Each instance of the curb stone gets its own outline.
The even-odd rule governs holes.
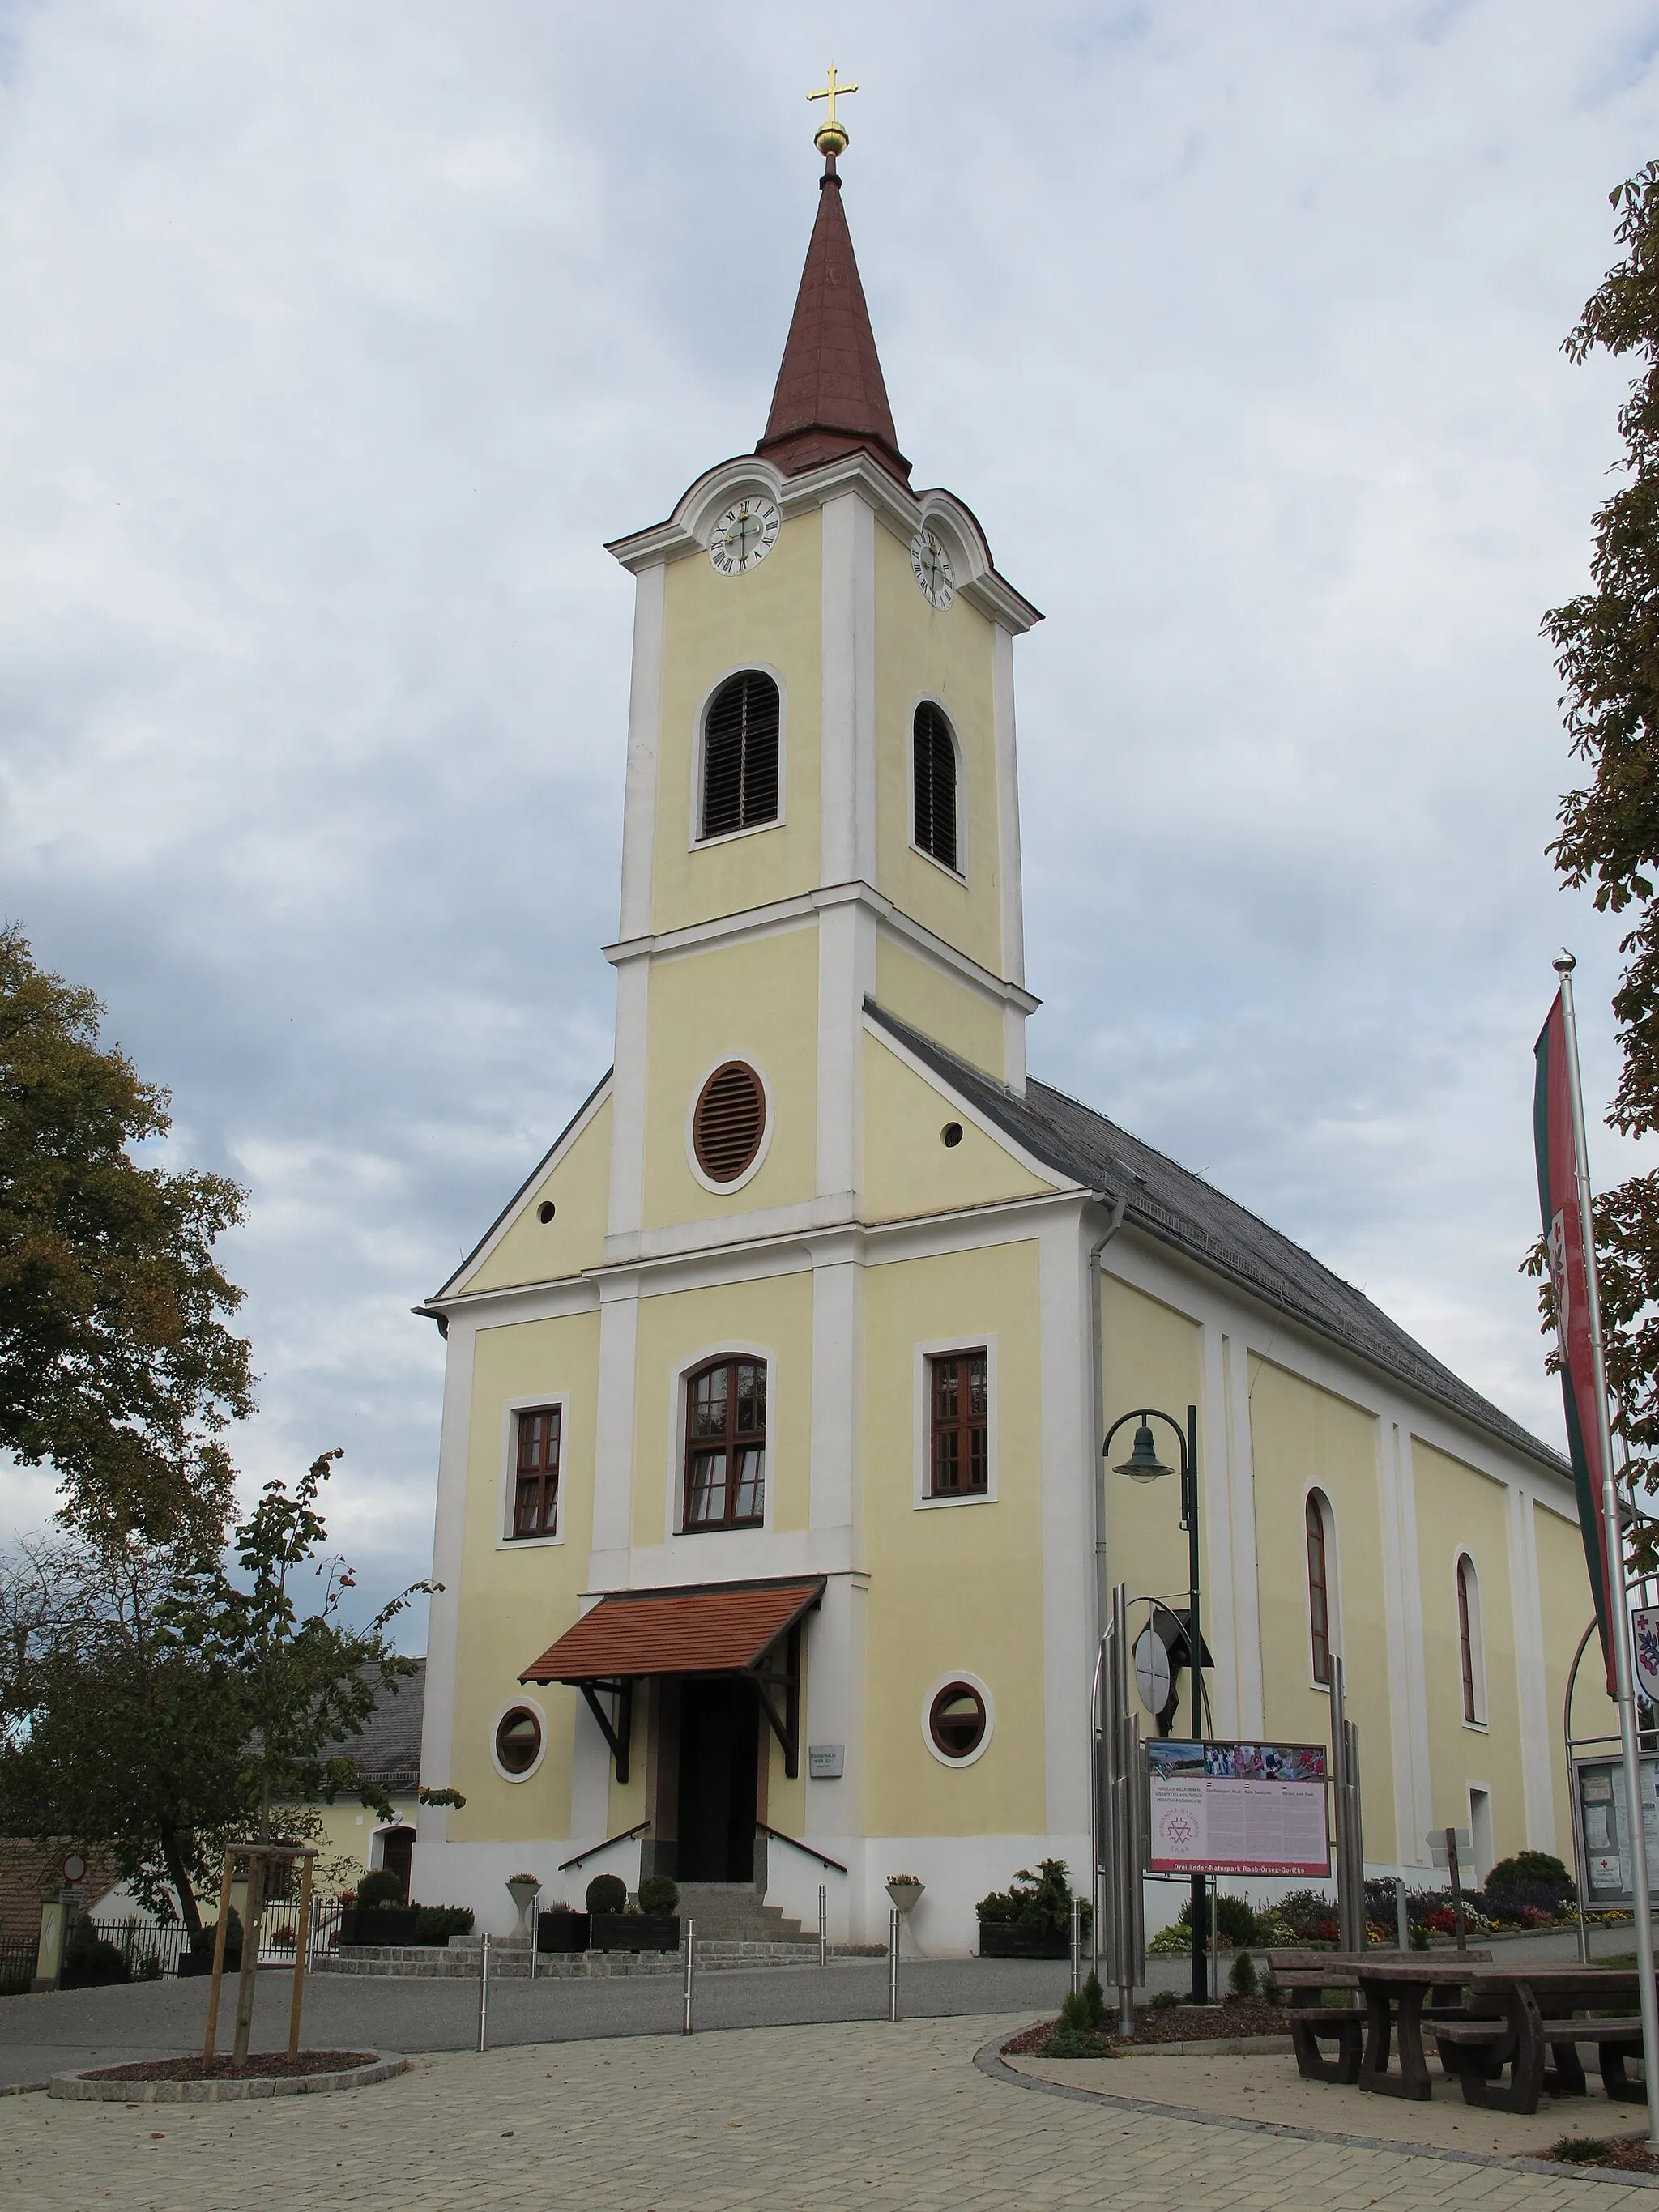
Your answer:
[[[410,2069],[410,2061],[399,2054],[382,2052],[373,2063],[337,2072],[304,2075],[192,2081],[162,2079],[94,2079],[88,2070],[54,2075],[45,2086],[52,2099],[123,2104],[216,2103],[349,2090],[392,2078]]]
[[[990,2079],[1030,2091],[1196,2125],[1336,2145],[1379,2153],[1547,2176],[1559,2182],[1583,2179],[1606,2185],[1659,2190],[1659,2177],[1512,2154],[1488,2154],[1298,2126],[1285,2123],[1249,2120],[1065,2084],[1018,2073],[1001,2057],[1005,2045],[1023,2031],[1018,2029],[988,2041],[975,2053],[974,2066]]]

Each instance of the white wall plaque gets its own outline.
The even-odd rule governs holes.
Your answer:
[[[844,1744],[819,1744],[809,1746],[809,1778],[814,1779],[842,1779],[844,1773]]]

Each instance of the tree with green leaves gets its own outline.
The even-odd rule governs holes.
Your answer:
[[[1544,623],[1565,687],[1562,705],[1572,750],[1590,769],[1589,780],[1563,799],[1552,855],[1569,886],[1593,885],[1595,908],[1628,919],[1620,947],[1625,963],[1613,1001],[1623,1069],[1607,1121],[1632,1135],[1659,1130],[1659,161],[1653,161],[1611,195],[1623,256],[1590,300],[1563,349],[1578,364],[1598,350],[1633,362],[1638,370],[1617,421],[1624,447],[1619,486],[1594,514],[1590,588],[1550,611]],[[1632,1488],[1659,1489],[1659,1175],[1635,1175],[1597,1199],[1595,1214],[1612,1419]],[[1540,1279],[1545,1329],[1554,1331],[1554,1309],[1540,1243],[1525,1264]]]
[[[0,1586],[8,1607],[0,1681],[0,1832],[108,1844],[142,1900],[200,1932],[197,1893],[216,1887],[221,1852],[230,1841],[305,1840],[318,1826],[307,1809],[350,1795],[389,1820],[393,1810],[381,1786],[360,1773],[347,1747],[385,1695],[416,1668],[386,1640],[391,1623],[426,1583],[411,1585],[358,1629],[342,1617],[352,1571],[327,1551],[319,1495],[337,1453],[324,1454],[293,1488],[271,1480],[225,1554],[107,1541],[30,1548]],[[322,1585],[313,1610],[300,1605],[307,1577]],[[425,1802],[459,1803],[453,1792],[438,1792]]]
[[[68,1526],[100,1542],[133,1535],[147,1545],[219,1540],[232,1494],[233,1471],[221,1437],[228,1425],[252,1412],[249,1346],[226,1326],[243,1296],[216,1264],[215,1242],[241,1218],[244,1192],[225,1177],[134,1157],[170,1129],[167,1093],[141,1080],[127,1056],[99,1042],[102,1010],[93,994],[38,968],[20,930],[0,928],[0,1445],[27,1465],[50,1464],[60,1480],[60,1516]]]

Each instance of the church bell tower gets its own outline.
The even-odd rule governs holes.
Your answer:
[[[620,1264],[732,1237],[826,1227],[862,1218],[862,1029],[869,1001],[1020,1094],[1024,1091],[1024,1022],[1036,1003],[1024,990],[1012,664],[1012,641],[1041,617],[995,570],[983,532],[967,505],[945,489],[916,490],[898,441],[844,209],[838,162],[848,143],[831,71],[815,220],[766,428],[753,452],[718,463],[693,483],[666,520],[608,547],[636,582],[620,913],[614,1121],[606,1259]]]

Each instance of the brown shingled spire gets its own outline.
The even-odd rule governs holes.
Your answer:
[[[765,434],[756,449],[787,476],[801,473],[844,454],[863,449],[907,484],[911,465],[900,452],[842,199],[834,151],[828,151],[817,212]]]

